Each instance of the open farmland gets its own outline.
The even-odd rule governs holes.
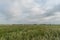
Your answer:
[[[48,25],[42,24],[44,25],[40,24],[42,25],[35,25],[37,24],[33,25],[29,25],[31,24],[25,25],[24,25],[20,24],[22,25],[16,24],[12,25],[0,25],[0,40],[60,40],[60,25]]]

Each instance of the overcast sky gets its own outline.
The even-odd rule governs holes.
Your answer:
[[[60,0],[0,0],[0,24],[12,24],[16,23],[23,24],[46,24],[44,23],[49,24],[60,24]]]

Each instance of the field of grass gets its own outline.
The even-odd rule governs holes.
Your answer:
[[[39,25],[34,24],[36,25],[22,25],[16,24],[14,25],[0,25],[0,40],[60,40],[60,25],[41,25],[43,24]]]

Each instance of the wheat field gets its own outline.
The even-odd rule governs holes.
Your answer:
[[[60,40],[60,25],[55,25],[47,24],[49,25],[41,24],[39,25],[35,24],[31,25],[33,24],[24,24],[26,25],[20,24],[15,24],[11,25],[0,25],[0,40]]]

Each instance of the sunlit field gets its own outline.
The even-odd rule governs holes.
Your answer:
[[[43,24],[44,25],[40,24],[42,25],[35,25],[37,24],[32,25],[28,24],[29,25],[25,25],[21,24],[22,25],[16,24],[12,24],[14,25],[0,25],[0,40],[60,40],[60,25],[49,25],[51,24],[47,25]]]

